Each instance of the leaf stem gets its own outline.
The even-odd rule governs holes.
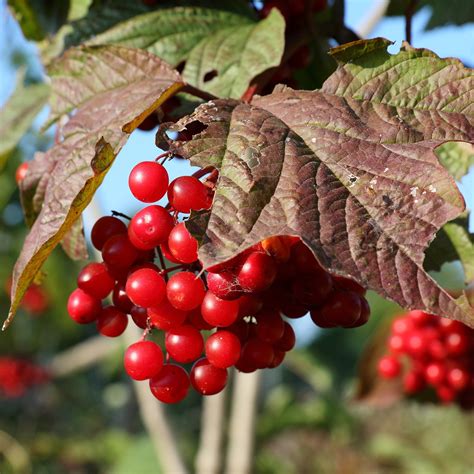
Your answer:
[[[181,93],[182,92],[188,93],[196,97],[206,100],[206,101],[211,100],[218,99],[218,97],[214,95],[202,90],[195,87],[189,84],[187,84],[181,89]]]
[[[412,38],[412,19],[415,12],[418,1],[419,0],[410,0],[410,1],[408,5],[405,10],[405,35],[406,41],[410,44],[411,44]]]

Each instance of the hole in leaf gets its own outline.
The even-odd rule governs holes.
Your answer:
[[[178,133],[178,135],[177,139],[181,141],[187,141],[192,139],[194,135],[198,134],[207,128],[207,125],[206,125],[199,121],[193,121],[186,125],[186,128]]]
[[[182,61],[176,66],[176,70],[181,74],[183,71],[185,67],[186,63],[186,61],[182,60],[184,61]]]
[[[218,76],[218,73],[216,69],[209,71],[204,75],[203,80],[204,82],[208,82],[212,80],[214,78]]]

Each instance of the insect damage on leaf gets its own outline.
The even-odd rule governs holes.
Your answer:
[[[341,64],[320,91],[297,91],[281,86],[268,96],[254,98],[251,104],[228,100],[217,100],[204,105],[169,129],[178,131],[197,121],[207,127],[188,141],[168,141],[171,151],[190,159],[191,163],[202,167],[213,166],[220,170],[213,207],[208,217],[188,226],[202,242],[198,255],[206,268],[223,261],[271,235],[299,235],[312,250],[323,265],[333,272],[351,277],[404,307],[421,309],[474,325],[474,309],[469,306],[465,297],[455,300],[435,283],[423,269],[424,251],[441,226],[464,211],[464,201],[449,173],[441,166],[433,150],[446,140],[474,141],[474,119],[466,90],[472,89],[472,72],[458,61],[441,59],[426,50],[405,49],[393,57],[386,52],[387,41],[379,39],[344,46],[343,53],[336,54]],[[451,95],[449,104],[443,98],[448,87]]]

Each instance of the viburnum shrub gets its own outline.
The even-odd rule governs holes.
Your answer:
[[[393,321],[387,344],[388,353],[378,361],[378,371],[380,376],[386,379],[402,379],[404,392],[408,395],[419,395],[424,392],[433,392],[436,399],[445,404],[456,403],[466,409],[474,409],[474,330],[459,322],[439,317],[420,311],[414,310],[398,317]]]
[[[474,328],[474,308],[465,291],[456,298],[437,284],[428,273],[448,261],[459,260],[463,265],[467,282],[474,278],[472,236],[468,230],[464,199],[455,185],[473,162],[472,71],[455,58],[440,59],[434,52],[404,44],[397,54],[388,53],[389,39],[360,40],[344,23],[342,2],[315,1],[222,2],[139,2],[137,13],[90,29],[79,27],[86,18],[116,18],[102,2],[92,2],[87,16],[70,24],[72,33],[45,54],[50,85],[39,89],[43,103],[48,97],[51,113],[47,125],[56,124],[55,145],[20,168],[17,175],[26,224],[31,227],[13,272],[10,313],[3,327],[11,322],[25,293],[58,243],[74,259],[86,259],[88,254],[80,217],[133,131],[156,130],[157,159],[146,157],[130,171],[128,183],[133,196],[144,204],[130,219],[117,213],[98,219],[89,238],[102,259],[84,266],[67,306],[71,318],[81,324],[95,323],[99,333],[112,338],[120,335],[131,322],[144,330],[143,338],[126,350],[125,369],[136,380],[149,380],[151,392],[164,403],[182,401],[190,387],[207,396],[224,388],[230,366],[244,372],[277,367],[296,342],[291,320],[308,315],[319,328],[355,328],[366,323],[371,313],[364,294],[368,288],[406,308],[456,320]],[[169,164],[179,157],[198,169],[194,175],[169,180]],[[398,371],[397,361],[384,362],[387,375]],[[334,63],[322,53],[332,39],[340,44],[329,51]],[[156,344],[158,330],[165,333],[163,345]],[[63,44],[69,48],[52,59]]]
[[[129,220],[128,229],[118,215],[101,217],[91,229],[91,240],[104,259],[103,263],[91,262],[82,269],[77,280],[78,287],[70,296],[67,309],[71,318],[81,324],[95,322],[99,334],[114,338],[123,333],[130,319],[144,331],[143,338],[130,346],[125,352],[124,367],[129,376],[137,380],[149,379],[151,392],[161,401],[168,403],[182,400],[191,386],[202,395],[213,395],[225,388],[228,369],[234,366],[242,372],[278,367],[295,344],[295,334],[289,320],[302,317],[310,311],[314,323],[322,327],[357,327],[366,323],[370,313],[364,289],[354,281],[343,277],[333,277],[321,267],[308,247],[296,236],[275,236],[267,238],[228,261],[205,271],[198,257],[198,242],[185,227],[189,212],[211,210],[217,173],[196,172],[206,178],[202,181],[193,176],[178,177],[169,184],[165,167],[156,161],[140,162],[131,170],[129,182],[132,194],[146,204],[167,195],[170,202],[163,207],[153,204],[145,207]],[[160,347],[148,338],[158,331],[164,331],[164,346]],[[180,364],[194,364],[189,372]],[[112,294],[112,305],[104,301]],[[172,261],[167,264],[164,255],[169,255]],[[146,215],[139,227],[135,224]],[[163,351],[167,360],[163,364]]]

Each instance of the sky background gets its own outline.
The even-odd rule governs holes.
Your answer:
[[[141,205],[133,197],[128,188],[128,175],[132,167],[140,161],[153,159],[158,153],[154,143],[154,133],[148,133],[137,130],[131,136],[106,177],[96,196],[95,205],[87,209],[85,215],[86,235],[95,220],[99,217],[98,213],[108,214],[111,208],[132,215]],[[429,17],[429,9],[426,7],[414,16],[412,30],[412,46],[431,49],[442,57],[457,57],[472,67],[474,63],[474,23],[468,24],[461,27],[450,26],[424,32],[423,28]],[[8,12],[5,0],[0,0],[0,105],[3,105],[15,87],[16,71],[12,66],[11,55],[14,46],[33,58],[32,65],[33,70],[41,75],[41,66],[38,60],[34,60],[36,53],[35,47],[24,39],[18,26]],[[405,22],[403,17],[383,18],[368,37],[382,36],[396,42],[389,51],[396,54],[405,35]],[[356,31],[380,0],[346,0],[346,24]],[[469,208],[474,210],[474,169],[458,184]],[[183,160],[173,160],[167,167],[171,179],[177,176],[190,173],[193,169]],[[297,331],[302,338],[301,342],[309,339],[314,328],[308,317],[297,321]],[[41,125],[46,117],[47,110],[37,119],[37,126]],[[474,219],[471,215],[470,229],[474,231]]]

